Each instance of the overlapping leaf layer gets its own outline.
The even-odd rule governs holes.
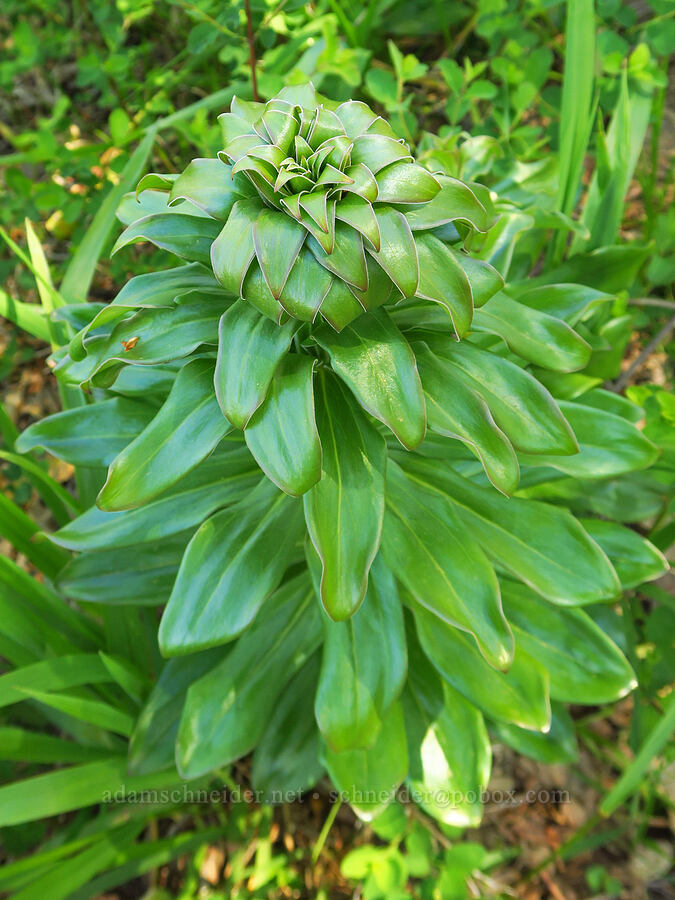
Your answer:
[[[563,284],[550,289],[561,302],[548,307],[521,286],[505,285],[490,261],[499,251],[481,239],[495,221],[499,204],[483,186],[432,173],[416,163],[389,126],[361,102],[333,104],[304,87],[286,90],[266,105],[236,100],[221,118],[224,146],[218,159],[195,159],[179,177],[146,176],[138,186],[139,217],[128,224],[115,249],[145,239],[183,259],[183,265],[132,278],[111,305],[99,310],[56,361],[59,376],[93,391],[97,403],[51,417],[22,434],[19,450],[43,447],[64,459],[108,471],[96,505],[62,527],[51,540],[79,554],[58,575],[64,592],[84,603],[164,606],[158,644],[169,660],[132,733],[130,765],[143,775],[175,765],[185,778],[198,777],[254,750],[253,777],[267,792],[305,789],[325,769],[363,817],[375,816],[406,776],[428,812],[451,824],[475,824],[481,813],[475,801],[489,774],[488,726],[503,739],[551,758],[569,758],[569,722],[561,702],[598,703],[620,698],[635,685],[629,663],[584,608],[615,599],[622,590],[618,575],[637,566],[640,580],[659,575],[665,563],[655,547],[618,525],[582,523],[562,507],[528,498],[544,480],[617,476],[650,465],[657,449],[596,390],[593,401],[556,402],[535,373],[576,371],[586,364],[591,348],[568,321],[567,306],[579,317],[585,289]],[[441,789],[457,799],[447,806],[437,802]]]

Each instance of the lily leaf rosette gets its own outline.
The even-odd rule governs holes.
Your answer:
[[[610,702],[633,688],[633,674],[619,650],[579,606],[616,599],[621,583],[608,557],[631,536],[618,526],[579,519],[561,507],[515,493],[524,466],[530,493],[552,478],[592,478],[603,446],[602,477],[613,478],[653,462],[655,447],[607,402],[555,401],[539,377],[583,369],[592,349],[564,318],[589,291],[577,285],[504,284],[496,265],[507,271],[513,244],[494,211],[501,207],[485,187],[423,168],[387,123],[362,102],[332,103],[308,85],[286,89],[266,104],[235,99],[221,119],[224,145],[217,158],[194,159],[180,175],[147,174],[117,213],[126,226],[113,251],[147,240],[182,263],[134,276],[109,305],[79,304],[58,312],[80,331],[54,358],[58,377],[93,392],[95,403],[38,422],[20,437],[21,450],[42,446],[70,461],[108,473],[94,505],[51,538],[80,555],[64,569],[63,590],[90,603],[105,602],[92,588],[102,570],[119,573],[120,603],[163,606],[157,641],[180,685],[175,701],[175,741],[160,749],[185,777],[197,777],[255,750],[254,781],[277,787],[312,784],[324,766],[339,789],[390,790],[402,782],[480,794],[489,773],[489,728],[513,746],[568,759],[571,727],[563,702]],[[153,733],[167,686],[160,680],[156,706],[144,711],[131,743],[131,769],[141,772],[156,764]],[[424,806],[445,822],[476,824],[480,805],[462,802],[450,809]],[[297,757],[284,751],[291,722],[313,762],[279,773]],[[653,574],[664,561],[644,542]],[[382,807],[351,800],[365,818]],[[63,434],[89,435],[90,441],[63,441]]]
[[[281,96],[264,105],[233,100],[231,112],[220,116],[226,146],[218,156],[231,165],[231,174],[247,197],[234,201],[225,227],[212,246],[211,258],[215,275],[228,292],[241,296],[263,313],[280,322],[288,316],[313,323],[319,315],[338,331],[364,312],[417,295],[444,304],[459,335],[465,332],[471,320],[471,290],[459,256],[430,231],[463,220],[469,227],[484,230],[490,225],[490,214],[471,190],[456,180],[434,175],[414,162],[409,149],[385,121],[363,103],[351,101],[336,106],[320,103],[310,90],[303,106]]]

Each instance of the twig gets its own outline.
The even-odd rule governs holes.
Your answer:
[[[610,389],[618,393],[622,391],[627,385],[635,372],[644,364],[661,342],[666,340],[675,327],[675,315],[673,315],[653,337],[627,369],[622,373],[614,384],[610,385]]]
[[[417,819],[430,833],[445,850],[452,848],[452,843],[434,824],[430,819],[426,816],[413,804],[407,804],[411,817]]]
[[[636,298],[628,300],[629,305],[632,305],[646,307],[654,307],[675,310],[675,301],[671,301],[653,298]]]
[[[554,900],[566,900],[565,896],[556,883],[544,869],[540,874],[540,877],[545,883]]]
[[[253,30],[252,25],[252,18],[250,4],[250,0],[245,0],[245,4],[247,23],[247,32],[249,48],[249,58],[251,71],[252,91],[254,101],[258,102],[259,98],[257,86],[256,65],[256,59]]]

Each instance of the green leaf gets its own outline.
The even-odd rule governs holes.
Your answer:
[[[189,687],[224,659],[230,648],[220,647],[207,651],[169,660],[164,667],[157,682],[139,716],[129,742],[129,770],[132,775],[143,775],[174,767],[175,747],[180,719]]]
[[[595,59],[595,20],[593,0],[572,0],[568,5],[565,36],[566,50],[559,129],[558,190],[557,207],[564,213],[569,214],[573,210],[582,173],[584,158],[594,117],[592,112],[593,102]],[[564,251],[565,233],[560,233],[556,238],[555,256],[560,259]]]
[[[313,322],[333,280],[329,272],[319,264],[309,250],[303,248],[297,258],[279,298],[280,305],[287,313],[297,319]]]
[[[187,364],[179,373],[169,396],[160,410],[146,429],[118,455],[110,466],[107,479],[97,499],[97,504],[101,509],[112,511],[138,507],[162,493],[207,457],[230,429],[230,424],[221,414],[213,388],[213,365],[210,360],[198,359]]]
[[[404,460],[406,470],[411,470],[429,486],[438,488],[451,500],[473,537],[499,566],[527,584],[549,601],[563,605],[579,605],[615,599],[619,593],[620,587],[616,574],[604,553],[568,511],[548,504],[517,498],[506,499],[496,494],[491,488],[478,486],[430,462]]]
[[[349,618],[360,606],[366,591],[369,569],[379,547],[384,509],[384,474],[386,462],[386,448],[383,440],[339,381],[327,373],[319,372],[316,401],[317,425],[323,452],[321,481],[303,496],[305,518],[309,535],[322,561],[321,600],[328,614],[337,621]]]
[[[364,103],[360,101],[355,101],[351,99],[340,104],[335,111],[343,126],[346,134],[352,140],[359,136],[375,121],[376,117],[375,113]]]
[[[355,139],[351,155],[351,165],[364,165],[375,175],[386,166],[400,160],[412,160],[408,148],[394,138],[386,135],[369,133],[361,135]]]
[[[517,644],[546,668],[549,674],[551,696],[560,701],[589,704],[602,704],[616,701],[634,689],[637,684],[633,671],[622,653],[586,613],[578,609],[563,608],[549,604],[524,585],[504,580],[501,585],[505,612],[514,629]]]
[[[147,425],[155,413],[153,408],[136,401],[117,397],[53,414],[30,426],[16,440],[16,450],[21,453],[26,453],[39,447],[44,449],[56,457],[77,466],[99,467],[108,465]]]
[[[580,402],[585,406],[600,409],[625,419],[637,426],[645,417],[645,412],[643,408],[622,395],[600,388],[595,388],[589,391],[584,392]]]
[[[195,261],[209,266],[211,245],[218,236],[220,229],[220,223],[208,218],[177,213],[159,213],[146,216],[129,225],[117,240],[111,252],[111,256],[128,245],[142,241],[149,241],[159,247],[189,261]]]
[[[157,606],[167,602],[190,534],[183,533],[156,543],[142,543],[132,547],[85,553],[73,558],[59,573],[58,584],[61,591],[69,597],[95,604]]]
[[[202,524],[190,542],[184,555],[171,597],[163,615],[159,633],[160,648],[165,656],[194,652],[231,640],[250,624],[266,598],[275,590],[292,559],[294,547],[301,534],[302,513],[298,502],[277,491],[269,482],[263,482],[255,491],[236,506],[213,515]]]
[[[589,286],[603,292],[615,293],[625,290],[627,284],[632,284],[645,261],[653,254],[653,247],[649,244],[638,244],[633,241],[626,244],[600,248],[587,254],[578,253],[555,268],[546,267],[542,274],[528,280],[529,286],[533,288],[543,285],[569,283],[578,283]]]
[[[499,272],[492,266],[483,260],[472,257],[466,253],[451,247],[447,247],[464,271],[469,281],[474,308],[482,307],[488,300],[503,288],[504,280]]]
[[[176,174],[166,174],[150,172],[145,174],[138,182],[134,192],[134,196],[137,200],[143,192],[147,190],[166,193],[170,191],[172,186],[179,176]]]
[[[283,359],[273,377],[266,399],[249,420],[244,433],[247,446],[266,475],[281,489],[292,496],[300,496],[318,482],[321,476],[321,447],[314,417],[313,373],[316,360],[305,355],[289,354]]]
[[[147,676],[136,667],[133,662],[122,656],[112,655],[99,650],[99,655],[111,677],[136,705],[140,706],[151,684]]]
[[[244,300],[269,319],[276,325],[282,324],[287,318],[286,312],[280,302],[274,298],[264,277],[261,269],[256,259],[251,265],[245,277],[241,293]]]
[[[365,598],[357,612],[347,622],[334,622],[324,613],[324,638],[321,672],[316,689],[315,710],[316,720],[327,744],[336,752],[366,748],[373,745],[381,729],[383,719],[402,688],[406,673],[406,649],[402,610],[395,581],[378,555],[373,563]]]
[[[519,467],[516,455],[510,442],[495,423],[485,402],[461,381],[451,379],[450,374],[442,362],[430,352],[426,346],[420,345],[415,349],[424,391],[429,429],[438,434],[461,440],[480,460],[491,483],[506,496],[510,496],[517,488],[519,479]]]
[[[209,218],[208,214],[190,202],[182,200],[176,205],[171,207],[168,205],[169,195],[163,191],[151,189],[146,189],[139,194],[132,192],[125,194],[116,212],[117,219],[125,226],[129,226],[149,215],[173,213]]]
[[[342,199],[345,200],[345,192],[349,193],[353,193],[366,200],[372,203],[377,199],[378,190],[375,178],[370,170],[363,164],[349,166],[344,172],[353,180],[353,184],[347,184],[342,186]]]
[[[190,778],[228,764],[248,753],[259,741],[281,694],[289,681],[316,649],[321,639],[321,624],[311,584],[302,577],[287,583],[266,602],[255,622],[239,639],[225,660],[190,686],[179,728],[177,751],[178,767],[183,777]]]
[[[25,555],[30,562],[47,577],[53,579],[68,560],[68,556],[61,549],[45,543],[33,540],[40,530],[36,522],[8,497],[0,493],[0,537],[4,538],[20,553]]]
[[[72,894],[69,900],[88,900],[92,896],[99,896],[110,892],[111,888],[128,883],[170,864],[179,857],[187,859],[198,853],[210,842],[217,840],[222,831],[222,825],[214,828],[180,832],[172,836],[152,841],[145,839],[140,843],[132,845],[124,851],[118,852],[115,858],[115,868],[106,871],[90,881],[82,888]],[[159,888],[160,899],[163,894]]]
[[[620,417],[596,408],[586,407],[582,404],[560,401],[559,405],[567,420],[572,427],[580,445],[580,452],[574,456],[558,456],[547,453],[521,457],[525,464],[539,466],[551,466],[574,477],[599,479],[611,477],[646,468],[656,461],[661,451],[631,423]]]
[[[49,735],[14,727],[0,727],[0,759],[24,763],[68,763],[89,762],[110,756],[109,748],[89,746]]]
[[[14,665],[24,665],[50,656],[76,653],[97,648],[102,640],[100,628],[67,603],[50,587],[29,574],[8,558],[0,555],[0,608],[3,624],[0,639],[9,638],[9,645],[4,644],[3,655]]]
[[[319,759],[320,738],[311,704],[307,702],[315,690],[319,673],[319,654],[315,653],[286,686],[267,723],[261,739],[253,754],[251,778],[255,791],[262,791],[265,803],[285,803],[316,784],[325,772]]]
[[[532,363],[557,372],[572,372],[585,367],[591,356],[591,346],[562,320],[532,309],[501,292],[494,297],[474,316],[474,329],[500,335],[513,352]]]
[[[366,411],[389,427],[407,449],[412,449],[422,441],[427,426],[423,393],[414,356],[407,342],[385,312],[381,310],[360,317],[337,334],[325,328],[315,331],[312,336],[330,356],[332,368],[348,386]]]
[[[643,148],[651,116],[653,95],[651,91],[644,92],[632,83],[629,89],[629,73],[632,67],[632,57],[628,66],[622,66],[620,86],[604,144],[606,160],[600,155],[585,200],[582,221],[590,229],[590,240],[584,241],[577,235],[571,249],[572,253],[584,246],[589,249],[610,244],[616,241],[623,218],[625,206],[625,198]],[[649,54],[644,43],[633,52],[637,55],[643,48],[648,59]],[[605,137],[601,133],[598,137],[598,143]],[[670,44],[672,49],[672,26]]]
[[[359,291],[351,286],[350,291],[358,301],[359,305],[366,311],[371,311],[387,303],[395,289],[393,283],[381,267],[376,263],[372,257],[367,256],[368,286],[367,291]],[[360,309],[356,315],[362,314]]]
[[[134,276],[124,285],[111,304],[107,305],[101,313],[94,318],[91,325],[96,326],[104,323],[106,311],[116,308],[123,313],[128,309],[166,307],[172,308],[178,298],[190,291],[198,291],[202,293],[219,293],[223,294],[211,272],[206,271],[196,263],[191,263],[170,269],[154,271]]]
[[[403,214],[390,207],[382,207],[376,206],[375,211],[380,234],[380,247],[377,252],[368,246],[368,251],[406,298],[412,296],[417,292],[420,274],[417,250],[408,222]]]
[[[364,313],[363,308],[356,298],[354,290],[350,290],[346,283],[334,277],[330,287],[321,305],[321,314],[325,321],[338,333],[349,323]]]
[[[378,738],[373,746],[367,749],[346,751],[338,753],[326,747],[323,754],[323,761],[334,785],[362,820],[369,822],[383,811],[394,798],[396,790],[405,778],[408,768],[405,726],[400,703],[394,703],[384,721]]]
[[[638,532],[613,522],[599,519],[581,518],[580,523],[586,531],[608,556],[614,567],[624,590],[629,590],[643,583],[657,579],[668,571],[668,561],[656,546],[641,536]]]
[[[406,217],[413,231],[423,231],[458,221],[464,222],[479,232],[486,232],[495,221],[469,186],[456,179],[445,176],[441,179],[442,187],[432,200],[406,212]]]
[[[27,690],[61,690],[84,685],[111,681],[110,675],[98,655],[81,653],[65,655],[52,659],[48,659],[26,666],[21,667],[0,676],[0,707],[5,707],[27,699]]]
[[[69,354],[73,360],[82,360],[87,353],[92,339],[87,340],[89,332],[128,315],[130,310],[146,308],[154,309],[163,307],[172,309],[183,295],[192,291],[202,294],[220,294],[225,306],[231,301],[219,286],[212,274],[206,272],[202,266],[196,263],[190,264],[167,270],[151,272],[135,276],[128,281],[110,304],[106,304],[71,341],[69,347]]]
[[[91,355],[90,368],[82,383],[97,387],[109,388],[114,383],[122,369],[128,365],[148,366],[177,360],[186,357],[204,344],[213,345],[217,344],[218,320],[224,305],[215,302],[212,296],[195,291],[181,296],[174,308],[143,309],[116,325],[108,336],[97,342]]]
[[[215,276],[229,294],[240,297],[245,276],[254,257],[253,225],[262,208],[261,202],[257,200],[248,199],[236,201],[229,215],[226,223],[212,244],[210,260]]]
[[[380,250],[381,242],[378,221],[371,203],[364,198],[355,194],[348,194],[337,203],[335,210],[335,215],[337,219],[346,223],[359,232],[367,239],[376,251]]]
[[[659,718],[647,736],[633,761],[627,766],[622,775],[603,799],[599,809],[602,816],[609,817],[629,797],[636,793],[644,783],[645,777],[655,757],[658,757],[670,741],[675,727],[675,704],[671,699],[662,717]]]
[[[471,325],[473,314],[473,298],[469,279],[453,253],[439,240],[431,234],[421,234],[415,240],[419,257],[420,277],[419,285],[416,292],[417,296],[441,305],[449,315],[454,329],[458,337],[464,337]]]
[[[520,285],[509,287],[519,302],[546,315],[561,319],[573,326],[583,317],[585,313],[603,303],[613,300],[612,295],[594,289],[583,284],[548,284],[538,287],[530,288],[531,281],[527,280]]]
[[[258,214],[253,226],[253,239],[256,256],[266,282],[274,298],[278,300],[293,266],[304,242],[307,232],[301,225],[282,212],[265,209]]]
[[[476,826],[482,817],[481,793],[486,789],[491,770],[491,749],[482,714],[447,683],[443,682],[420,646],[414,626],[407,629],[410,662],[408,679],[402,702],[405,715],[410,767],[407,782],[410,789],[421,797],[420,805],[427,813],[443,823],[459,827]]]
[[[502,669],[508,668],[513,654],[513,640],[507,622],[502,613],[497,578],[486,556],[455,514],[448,500],[426,488],[422,482],[410,479],[390,460],[387,479],[387,512],[383,537],[383,553],[388,566],[418,601],[442,620],[469,633],[490,664]]]
[[[98,700],[90,700],[79,696],[24,688],[23,691],[29,698],[96,727],[128,737],[131,733],[134,721],[133,717],[109,704]]]
[[[478,651],[472,638],[412,601],[417,630],[423,650],[446,681],[489,717],[535,731],[547,731],[550,724],[549,679],[545,669],[518,645],[508,673],[499,672],[488,665]]]
[[[207,213],[217,219],[226,220],[235,202],[242,197],[242,191],[238,189],[239,182],[232,176],[230,167],[224,164],[220,159],[204,158],[197,158],[192,160],[170,187],[169,207],[183,200],[188,200]]]
[[[0,828],[46,818],[102,802],[105,796],[113,797],[117,791],[128,792],[174,786],[179,780],[175,771],[167,772],[160,777],[155,774],[135,777],[126,775],[126,758],[114,757],[110,759],[53,771],[8,784],[0,787]]]
[[[52,896],[53,900],[71,900],[77,896],[83,885],[99,872],[113,865],[115,861],[133,846],[134,840],[143,827],[141,822],[131,822],[116,828],[108,830],[89,846],[67,859],[58,862],[39,875],[21,890],[13,893],[17,900],[36,900],[48,893]]]
[[[264,401],[278,364],[287,352],[298,323],[292,320],[283,325],[277,325],[244,300],[237,300],[221,318],[219,326],[219,345],[214,382],[219,405],[224,415],[238,428],[245,428],[253,414]]]
[[[549,765],[560,763],[567,764],[578,761],[578,751],[574,722],[563,704],[553,701],[551,705],[551,729],[545,734],[531,731],[501,722],[490,722],[490,729],[497,739],[519,753]]]
[[[92,507],[50,536],[52,542],[71,550],[96,550],[126,547],[149,541],[157,541],[196,526],[218,509],[236,502],[258,483],[262,475],[246,448],[234,446],[225,453],[216,452],[159,498],[134,510],[108,512]]]
[[[376,179],[378,187],[377,202],[399,204],[424,204],[433,199],[441,189],[440,185],[433,175],[421,166],[407,162],[396,162],[379,171]]]
[[[47,473],[43,467],[29,458],[10,452],[0,451],[0,459],[20,468],[38,493],[42,501],[49,509],[57,522],[62,525],[70,521],[71,516],[78,513],[80,509],[78,502],[67,490]]]
[[[320,230],[327,234],[329,233],[328,207],[327,201],[328,191],[324,189],[312,192],[308,192],[297,194],[299,206],[312,218]]]
[[[339,221],[335,227],[335,239],[331,253],[326,253],[314,236],[308,236],[307,245],[318,262],[337,277],[360,290],[366,290],[368,286],[368,277],[365,254],[361,235],[353,228]]]
[[[452,376],[461,380],[485,401],[497,425],[502,429],[516,449],[535,454],[549,453],[572,454],[578,451],[577,444],[572,430],[549,393],[530,375],[514,364],[490,352],[483,351],[467,342],[456,343],[438,336],[424,334],[424,339],[432,351],[446,363]]]
[[[42,341],[49,342],[50,338],[50,331],[49,322],[41,306],[16,300],[4,291],[0,290],[0,314],[23,330]]]

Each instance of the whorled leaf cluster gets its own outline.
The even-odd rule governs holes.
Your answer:
[[[579,370],[592,350],[572,326],[601,295],[573,285],[505,285],[496,267],[505,247],[489,235],[499,207],[486,189],[420,167],[386,122],[361,102],[331,103],[306,86],[287,90],[265,105],[236,100],[221,119],[224,146],[217,159],[195,159],[180,176],[147,175],[119,212],[127,227],[115,249],[145,239],[183,259],[186,264],[133,277],[108,306],[63,314],[82,327],[66,352],[56,354],[57,376],[92,391],[97,402],[30,427],[21,439],[23,449],[40,446],[79,464],[108,468],[97,504],[51,538],[80,554],[62,573],[62,588],[75,600],[165,605],[158,636],[162,654],[172,657],[133,734],[130,761],[137,772],[175,761],[186,778],[226,764],[257,747],[253,773],[269,788],[306,787],[325,767],[363,815],[373,815],[403,778],[427,791],[426,809],[453,824],[476,822],[479,807],[466,800],[444,810],[429,797],[436,788],[481,791],[490,767],[486,723],[506,741],[569,758],[571,730],[562,702],[605,703],[630,691],[634,677],[622,654],[581,607],[615,599],[622,586],[613,565],[627,541],[649,578],[662,570],[663,560],[650,545],[618,526],[594,520],[582,524],[565,509],[531,499],[542,479],[608,477],[650,465],[656,450],[599,390],[592,402],[555,401],[536,375]],[[97,594],[90,579],[103,565],[118,572],[118,583]],[[159,746],[153,735],[173,696],[171,738]],[[380,800],[370,803],[354,792],[378,788]],[[298,743],[296,757],[283,751],[290,734]],[[73,433],[87,433],[89,442],[67,442]]]

